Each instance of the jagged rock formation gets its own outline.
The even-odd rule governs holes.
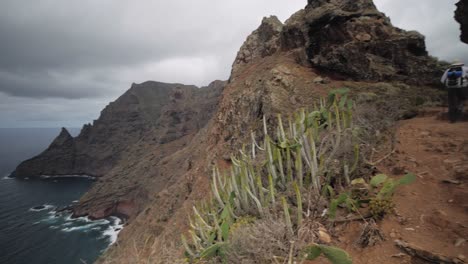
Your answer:
[[[460,39],[464,42],[468,44],[468,1],[466,0],[461,0],[456,4],[457,8],[455,12],[455,18],[458,23],[460,23],[461,32]]]
[[[20,164],[15,171],[14,175],[18,177],[22,177],[42,175],[57,175],[62,174],[62,172],[72,171],[74,166],[75,158],[75,143],[73,138],[65,128],[62,128],[61,132],[44,152],[36,157],[35,157]],[[31,171],[38,172],[34,174],[30,174]]]
[[[264,18],[259,28],[252,33],[247,39],[241,47],[233,64],[232,71],[235,72],[241,67],[246,64],[256,59],[262,58],[273,54],[279,50],[280,45],[279,40],[283,27],[282,22],[275,16],[271,16]]]
[[[80,199],[80,203],[74,209],[75,215],[87,215],[98,218],[113,214],[123,214],[130,217],[129,225],[120,234],[119,248],[115,247],[106,253],[107,260],[119,263],[136,263],[132,256],[118,254],[126,249],[144,248],[144,241],[154,241],[153,248],[162,248],[166,240],[177,239],[186,226],[186,214],[193,202],[207,196],[211,166],[216,163],[221,168],[229,168],[229,155],[250,139],[252,131],[261,130],[263,115],[269,124],[274,123],[278,113],[287,115],[300,108],[309,106],[331,89],[344,86],[356,91],[381,91],[389,88],[395,96],[416,89],[406,84],[430,84],[437,82],[444,69],[438,67],[437,62],[429,57],[425,48],[424,37],[415,32],[407,32],[393,27],[388,18],[377,10],[371,0],[310,0],[306,8],[295,14],[283,24],[275,17],[264,18],[258,29],[249,36],[236,57],[228,85],[218,82],[200,91],[187,87],[153,90],[144,86],[153,87],[154,83],[137,85],[103,111],[101,118],[92,125],[84,127],[83,132],[73,141],[76,149],[82,148],[81,144],[96,145],[94,150],[103,149],[105,153],[88,159],[90,172],[101,176],[89,192]],[[326,75],[327,82],[313,82],[320,75]],[[378,81],[405,82],[393,85],[377,83]],[[112,164],[103,171],[97,164]],[[402,96],[401,100],[410,100]]]
[[[101,117],[92,124],[84,125],[78,137],[72,138],[66,129],[62,129],[60,134],[49,147],[46,151],[35,157],[20,164],[14,173],[15,177],[31,177],[43,175],[87,175],[101,177],[110,171],[121,159],[126,150],[144,137],[151,135],[150,140],[162,145],[197,131],[206,124],[215,107],[224,82],[213,82],[209,87],[200,89],[194,86],[153,82],[147,82],[140,84],[133,84],[130,89],[114,102],[110,103],[101,113]]]
[[[372,0],[345,1],[341,0],[310,0],[305,9],[298,12],[285,22],[283,26],[274,18],[265,19],[261,27],[250,36],[239,53],[233,68],[235,71],[244,60],[246,54],[259,54],[252,57],[264,57],[273,51],[280,50],[297,52],[297,60],[329,74],[355,80],[390,81],[401,81],[428,84],[436,84],[437,61],[428,56],[424,40],[424,36],[414,31],[409,32],[393,27],[389,18],[377,10]],[[252,51],[251,41],[257,39],[266,40]]]
[[[148,192],[145,183],[157,177],[163,184],[166,177],[160,177],[156,164],[183,146],[189,143],[192,136],[206,124],[216,110],[220,95],[225,85],[224,81],[215,81],[207,87],[199,88],[192,86],[154,82],[147,82],[140,84],[133,84],[131,88],[114,102],[110,103],[101,113],[100,118],[84,126],[80,134],[74,139],[65,128],[45,151],[32,159],[24,161],[18,166],[13,175],[20,178],[24,177],[72,175],[90,175],[98,178],[92,189],[84,196],[79,206],[75,208],[75,216],[88,215],[92,218],[100,218],[115,214],[126,217],[133,216],[146,201]]]

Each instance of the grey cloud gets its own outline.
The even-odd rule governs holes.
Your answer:
[[[37,1],[15,0],[1,0],[0,8],[0,125],[23,126],[27,123],[62,126],[74,121],[77,126],[96,117],[105,102],[115,99],[128,88],[132,82],[143,82],[149,80],[204,85],[215,79],[228,79],[231,66],[238,49],[250,32],[257,28],[263,16],[276,15],[283,21],[306,4],[306,0],[222,0],[174,0],[170,1],[156,0],[129,1],[125,0],[45,0]],[[468,62],[467,46],[458,40],[458,26],[452,18],[455,0],[412,0],[410,4],[405,0],[375,0],[377,6],[389,15],[395,25],[408,30],[417,30],[426,35],[428,49],[433,55],[445,60],[461,59]]]
[[[110,100],[116,98],[87,99],[75,100],[58,98],[36,99],[7,96],[0,96],[0,127],[58,127],[62,126],[73,127],[81,127],[83,123],[87,123],[97,118],[102,108],[106,106]]]
[[[215,79],[227,79],[236,51],[247,35],[258,26],[262,16],[274,13],[285,19],[294,11],[300,9],[304,4],[302,0],[291,3],[286,7],[282,0],[260,0],[253,3],[247,0],[233,1],[200,0],[196,1],[158,1],[144,0],[133,2],[118,0],[104,0],[96,2],[92,0],[69,1],[46,0],[30,2],[14,0],[4,0],[0,5],[0,58],[0,91],[10,95],[26,97],[46,97],[83,98],[103,95],[111,92],[114,96],[139,78],[165,80],[203,85]],[[95,71],[88,78],[76,79],[77,74],[84,71]],[[153,66],[153,72],[148,65],[167,65],[171,66],[170,71]],[[50,71],[62,76],[62,81],[49,75]],[[185,64],[196,61],[197,68]],[[216,57],[214,61],[204,59]],[[173,62],[179,62],[178,68]]]
[[[85,73],[76,72],[72,73],[49,71],[38,70],[29,72],[6,72],[0,71],[0,92],[13,96],[42,98],[57,97],[73,99],[101,97],[111,90],[109,89],[110,82],[102,82]]]

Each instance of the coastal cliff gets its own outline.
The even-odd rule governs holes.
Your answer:
[[[216,109],[219,98],[225,82],[216,80],[207,87],[200,88],[193,86],[177,84],[169,84],[157,82],[147,82],[140,84],[132,84],[132,87],[115,101],[109,104],[101,113],[100,117],[91,124],[84,125],[79,135],[74,139],[64,127],[61,132],[48,148],[44,152],[33,158],[22,162],[11,175],[20,178],[27,177],[31,178],[43,176],[50,177],[68,175],[83,175],[92,176],[98,179],[95,185],[96,189],[100,190],[100,198],[94,200],[104,208],[97,213],[91,212],[90,216],[95,218],[104,217],[117,212],[125,216],[130,216],[129,209],[121,210],[116,207],[116,198],[123,193],[127,194],[137,186],[143,184],[137,179],[132,179],[130,169],[146,154],[148,149],[153,149],[161,156],[165,155],[165,151],[171,151],[171,143],[187,144],[190,137],[206,124]],[[146,178],[153,172],[145,170],[138,175]],[[118,175],[128,176],[127,180],[118,183]],[[76,215],[88,214],[90,212],[82,213],[78,210]],[[118,186],[113,185],[114,180]],[[134,204],[127,202],[122,202],[126,204]],[[108,183],[105,179],[111,179]],[[129,167],[123,168],[124,164]]]
[[[194,203],[208,196],[210,170],[214,164],[224,169],[230,167],[230,156],[261,129],[263,115],[268,125],[274,124],[276,114],[289,115],[298,109],[308,107],[334,88],[349,87],[353,93],[366,92],[396,98],[404,105],[412,105],[412,95],[418,91],[428,91],[422,96],[429,96],[443,69],[437,60],[431,57],[426,50],[424,36],[416,32],[408,32],[393,26],[385,14],[378,11],[371,0],[309,0],[307,6],[293,15],[284,24],[275,17],[264,18],[259,28],[248,37],[236,56],[228,83],[217,81],[204,88],[189,86],[151,82],[135,85],[117,100],[104,109],[100,118],[91,125],[85,125],[79,137],[73,138],[64,130],[44,153],[19,165],[15,173],[17,177],[48,175],[83,174],[97,176],[98,180],[73,209],[75,216],[87,215],[94,219],[112,215],[122,215],[128,218],[128,224],[120,234],[119,243],[108,251],[99,261],[107,263],[136,263],[135,255],[121,254],[136,247],[144,250],[148,240],[157,251],[143,254],[154,254],[156,262],[171,263],[161,257],[164,246],[178,240],[187,225],[186,214]]]
[[[188,226],[186,215],[194,203],[208,197],[210,176],[213,165],[223,168],[230,168],[230,155],[235,153],[254,136],[261,142],[258,131],[262,130],[262,119],[264,115],[268,126],[275,123],[277,113],[286,116],[301,108],[307,108],[334,88],[347,87],[354,92],[368,92],[391,98],[406,106],[413,105],[415,94],[430,97],[433,90],[430,86],[435,85],[443,69],[439,62],[428,55],[422,35],[416,32],[409,32],[393,27],[387,17],[376,9],[372,1],[342,1],[313,1],[290,18],[284,24],[275,17],[264,18],[259,27],[248,37],[236,56],[229,81],[223,91],[218,108],[205,128],[199,131],[188,145],[182,146],[178,152],[164,158],[157,166],[162,173],[153,183],[153,188],[147,202],[140,212],[120,234],[120,244],[110,249],[99,261],[105,263],[119,263],[138,262],[137,255],[146,255],[157,263],[172,263],[164,254],[164,249],[173,243],[178,243],[181,234]],[[170,180],[160,180],[169,178],[164,174],[171,172]],[[151,249],[143,241],[151,241]],[[139,251],[132,250],[135,244]]]

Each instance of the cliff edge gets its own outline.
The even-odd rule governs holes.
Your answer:
[[[187,215],[195,201],[208,198],[211,169],[214,164],[221,169],[228,169],[231,163],[230,154],[236,153],[252,136],[261,141],[255,132],[261,130],[264,115],[268,126],[275,124],[277,113],[286,116],[301,108],[307,108],[334,88],[347,87],[354,93],[364,92],[392,98],[403,105],[414,105],[414,96],[431,97],[431,85],[436,85],[443,69],[437,60],[428,55],[422,35],[416,32],[409,32],[393,27],[388,18],[378,11],[371,0],[331,0],[327,1],[309,1],[308,5],[283,23],[273,16],[264,18],[259,27],[249,35],[236,56],[229,81],[222,93],[218,107],[208,124],[196,134],[189,144],[180,147],[177,151],[159,161],[147,162],[141,161],[139,166],[157,166],[160,175],[151,182],[152,189],[147,194],[147,203],[123,230],[119,237],[120,244],[110,249],[100,261],[104,263],[127,263],[140,261],[135,256],[143,256],[158,263],[172,263],[163,249],[180,239],[180,235],[188,226]],[[146,246],[144,241],[151,241],[151,247]]]

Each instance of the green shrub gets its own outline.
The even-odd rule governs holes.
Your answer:
[[[231,230],[242,219],[254,217],[258,219],[275,217],[282,212],[289,234],[293,235],[301,224],[303,216],[303,200],[305,189],[312,195],[317,196],[330,186],[331,181],[349,184],[358,164],[359,154],[359,146],[356,142],[352,115],[353,101],[348,98],[348,91],[344,89],[332,91],[326,100],[321,100],[310,112],[303,109],[297,112],[293,117],[288,119],[287,126],[283,125],[282,115],[278,115],[278,124],[273,134],[269,134],[266,119],[263,119],[264,127],[263,144],[259,144],[253,134],[251,146],[241,148],[239,156],[231,156],[232,165],[230,171],[221,173],[218,168],[213,168],[211,187],[213,198],[193,207],[193,213],[190,217],[189,239],[183,236],[182,240],[185,247],[187,256],[194,260],[215,257],[223,257],[229,242]],[[350,147],[344,150],[345,145]]]

